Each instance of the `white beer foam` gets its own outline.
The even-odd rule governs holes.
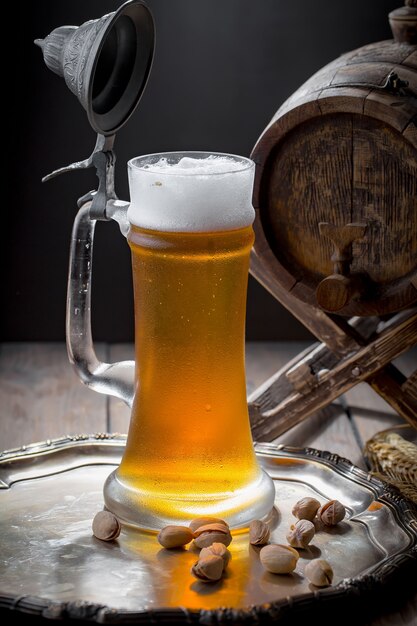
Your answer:
[[[177,155],[172,153],[158,159],[154,154],[136,158],[129,162],[129,179],[131,202],[128,212],[129,222],[141,228],[170,232],[211,232],[243,228],[252,224],[255,214],[252,204],[253,183],[255,170],[254,163],[248,159],[231,155],[201,153],[203,158]]]

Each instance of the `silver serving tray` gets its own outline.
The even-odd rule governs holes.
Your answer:
[[[347,519],[333,529],[317,532],[310,550],[303,551],[295,573],[284,576],[268,574],[261,566],[257,549],[249,546],[247,534],[237,534],[230,547],[232,558],[226,577],[219,583],[208,585],[194,580],[189,571],[196,558],[194,550],[168,551],[161,548],[153,535],[125,529],[117,541],[109,544],[96,540],[91,534],[91,522],[96,512],[103,508],[102,488],[104,480],[120,459],[125,443],[124,436],[101,434],[93,436],[82,435],[32,445],[0,454],[0,516],[2,527],[0,534],[0,609],[12,609],[51,618],[89,619],[104,623],[211,623],[274,620],[320,600],[365,595],[387,581],[403,567],[417,564],[417,516],[415,508],[395,490],[339,457],[328,452],[263,444],[256,444],[257,457],[276,484],[276,526],[270,541],[286,544],[285,535],[294,518],[291,514],[292,505],[303,496],[313,496],[322,501],[335,498],[344,503],[348,512]],[[319,590],[310,585],[303,573],[307,560],[321,556],[333,565],[335,578],[333,587]]]

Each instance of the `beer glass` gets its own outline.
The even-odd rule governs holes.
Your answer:
[[[120,465],[107,479],[104,489],[105,506],[127,524],[156,530],[170,523],[184,524],[198,516],[222,517],[233,527],[246,527],[251,520],[264,517],[273,509],[274,487],[271,479],[258,465],[251,436],[246,397],[244,358],[244,333],[249,257],[254,238],[252,227],[254,212],[251,202],[255,163],[239,156],[200,152],[196,153],[165,153],[134,158],[128,165],[131,200],[125,226],[132,257],[135,311],[135,367],[132,411],[125,452]]]

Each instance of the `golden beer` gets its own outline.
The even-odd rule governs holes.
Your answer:
[[[247,407],[244,368],[244,324],[249,255],[253,242],[253,232],[251,227],[236,231],[215,233],[157,233],[132,227],[129,237],[132,252],[133,278],[135,295],[137,391],[133,408],[126,451],[119,472],[120,479],[141,491],[142,495],[159,498],[162,514],[169,505],[167,497],[178,496],[187,499],[202,497],[209,499],[227,497],[233,491],[256,479],[259,472],[252,446]]]
[[[135,337],[136,389],[126,448],[121,464],[105,488],[106,504],[128,522],[155,529],[167,523],[185,522],[199,515],[219,515],[236,525],[248,523],[248,511],[253,510],[253,518],[271,509],[273,497],[271,481],[258,466],[252,443],[246,398],[244,358],[244,335],[249,257],[254,238],[252,226],[211,232],[166,232],[132,225],[128,237],[132,258],[135,305]],[[136,522],[135,509],[140,521]]]

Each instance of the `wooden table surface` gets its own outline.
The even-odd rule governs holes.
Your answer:
[[[6,343],[0,347],[0,398],[1,414],[0,449],[4,450],[25,444],[69,434],[105,432],[126,432],[129,419],[129,409],[119,400],[95,393],[81,384],[69,365],[64,344],[48,343]],[[274,441],[297,446],[308,446],[329,450],[349,459],[361,468],[367,468],[362,452],[365,442],[375,433],[403,421],[368,385],[362,383],[346,394],[341,403],[336,405],[331,420],[318,414]],[[247,344],[246,354],[247,368],[247,386],[249,393],[308,345],[304,342],[283,342],[277,343],[255,342]],[[417,593],[399,612],[382,616],[372,622],[372,626],[405,626],[417,625]],[[109,362],[133,357],[133,346],[98,344],[97,351],[100,358]],[[417,351],[413,350],[399,359],[397,365],[406,374],[410,374],[415,368],[417,360]]]

